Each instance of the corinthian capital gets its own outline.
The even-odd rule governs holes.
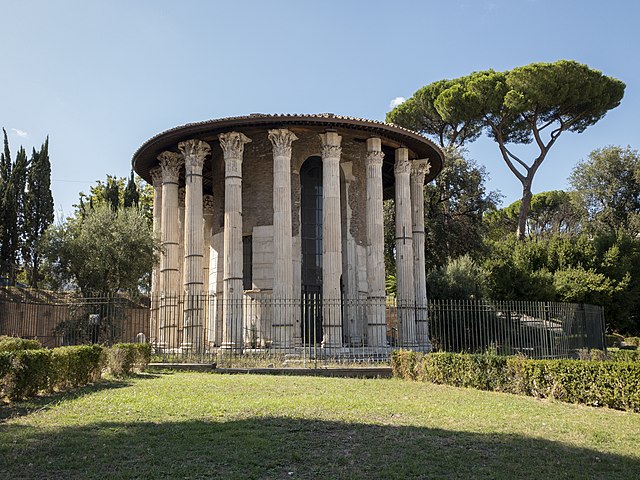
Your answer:
[[[431,168],[430,162],[426,159],[421,160],[416,160],[412,162],[412,166],[411,175],[424,182],[425,175],[429,173]]]
[[[240,132],[227,132],[219,134],[220,145],[223,151],[225,160],[229,158],[242,158],[245,144],[252,142],[247,136]]]
[[[153,187],[160,187],[163,179],[162,168],[161,166],[157,166],[150,169],[150,174],[152,179],[152,183]]]
[[[268,137],[272,144],[274,156],[291,156],[292,142],[299,138],[294,133],[287,129],[273,129],[268,131]]]
[[[342,137],[335,132],[328,132],[319,135],[321,139],[322,145],[322,159],[329,158],[340,158],[341,152],[341,148],[340,146]]]
[[[371,165],[377,167],[381,167],[383,163],[384,155],[385,154],[381,151],[368,151],[366,157],[366,163],[367,165]]]
[[[192,139],[178,143],[178,148],[184,157],[186,167],[190,169],[194,168],[197,169],[202,169],[206,156],[210,154],[211,148],[208,143],[196,139]]]
[[[404,174],[409,174],[411,171],[411,163],[413,163],[406,158],[396,158],[396,160],[394,166],[394,173],[395,175]]]
[[[157,157],[160,162],[162,173],[163,183],[175,183],[178,181],[179,173],[184,161],[182,155],[168,151],[164,151]]]

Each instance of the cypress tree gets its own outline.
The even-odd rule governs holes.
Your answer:
[[[132,170],[128,182],[124,191],[124,200],[123,204],[125,208],[134,206],[137,208],[139,204],[139,193],[136,184],[134,180],[134,174]]]
[[[16,156],[16,160],[10,168],[10,176],[3,189],[2,201],[3,213],[3,234],[1,252],[1,274],[6,277],[11,285],[15,284],[16,279],[20,266],[20,253],[23,239],[22,232],[24,221],[24,194],[28,162],[26,152],[22,146]]]
[[[0,276],[4,277],[8,277],[9,269],[8,261],[10,244],[9,235],[10,230],[8,226],[11,215],[7,208],[11,206],[6,204],[5,197],[11,198],[11,193],[6,191],[10,190],[11,178],[11,171],[12,163],[7,134],[6,130],[3,127],[4,143],[4,148],[2,153],[0,153]]]
[[[118,210],[120,202],[120,193],[119,186],[117,182],[115,177],[108,175],[106,185],[104,189],[103,196],[104,201],[109,205],[113,212]]]
[[[41,258],[37,246],[39,240],[54,219],[54,202],[51,190],[51,168],[48,151],[48,136],[39,152],[33,150],[30,167],[27,176],[27,186],[24,204],[26,214],[24,224],[24,241],[23,256],[30,286],[37,288],[40,277]]]

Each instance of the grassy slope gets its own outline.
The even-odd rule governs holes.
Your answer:
[[[0,408],[0,474],[2,478],[407,478],[640,478],[640,415],[551,402],[502,394],[393,380],[361,380],[301,377],[240,376],[182,373],[140,377],[127,382],[85,388],[74,394],[38,400],[34,403]]]

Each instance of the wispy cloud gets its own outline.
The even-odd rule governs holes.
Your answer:
[[[11,132],[12,131],[14,135],[19,137],[24,138],[28,137],[28,132],[19,129],[13,128],[11,128]]]
[[[390,108],[394,108],[405,102],[407,100],[403,97],[400,96],[393,99],[392,99],[389,105]]]

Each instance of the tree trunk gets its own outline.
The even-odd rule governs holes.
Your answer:
[[[530,209],[532,197],[531,186],[532,182],[530,178],[526,178],[523,183],[523,192],[521,200],[521,204],[519,212],[517,229],[516,236],[518,240],[524,240],[526,232],[526,224],[528,216]]]

